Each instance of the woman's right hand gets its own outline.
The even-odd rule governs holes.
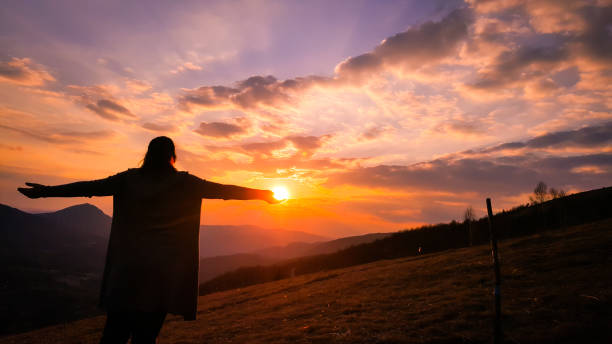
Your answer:
[[[33,199],[42,197],[43,195],[44,190],[47,186],[40,184],[28,182],[24,183],[30,188],[18,188],[17,190],[24,195],[29,198]]]
[[[278,199],[274,197],[274,193],[272,191],[268,190],[262,190],[263,194],[261,198],[263,200],[271,204],[277,204],[282,202],[284,200],[278,200]]]

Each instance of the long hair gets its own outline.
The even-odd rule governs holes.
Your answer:
[[[140,169],[143,174],[153,174],[158,175],[171,173],[176,171],[172,163],[172,159],[176,160],[176,155],[174,143],[171,139],[165,136],[160,136],[151,140],[148,146],[148,149]]]

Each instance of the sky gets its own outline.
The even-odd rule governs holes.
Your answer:
[[[304,231],[331,237],[400,230],[431,223],[461,221],[464,210],[471,205],[479,218],[485,215],[485,198],[491,197],[495,211],[525,204],[538,181],[571,193],[612,186],[612,1],[507,0],[431,1],[354,0],[340,1],[8,1],[0,8],[0,194],[0,203],[30,211],[49,211],[88,201],[112,215],[112,198],[26,199],[15,190],[27,180],[49,185],[102,178],[139,165],[151,139],[162,134],[173,138],[177,147],[177,168],[211,181],[257,188],[288,187],[292,199],[275,206],[259,201],[203,200],[202,224],[248,225]]]

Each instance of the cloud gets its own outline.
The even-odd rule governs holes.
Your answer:
[[[251,143],[242,145],[241,148],[246,151],[268,156],[269,155],[275,155],[285,158],[301,152],[303,157],[310,156],[319,148],[323,145],[325,141],[331,137],[330,135],[326,135],[322,136],[289,136],[279,140],[264,142]],[[279,154],[275,154],[276,151]]]
[[[522,157],[440,159],[408,166],[395,166],[383,165],[366,168],[359,168],[339,173],[330,177],[328,184],[333,186],[346,184],[376,188],[385,188],[395,190],[441,191],[458,193],[475,192],[484,195],[493,193],[507,196],[529,191],[540,179],[562,187],[590,188],[594,185],[607,185],[612,175],[612,154],[593,154],[588,155],[563,157]],[[587,173],[580,173],[580,167],[595,167],[606,172],[597,174]]]
[[[479,73],[478,79],[470,85],[472,88],[493,90],[505,87],[519,80],[527,80],[544,75],[544,70],[549,70],[559,63],[565,60],[568,56],[568,49],[564,42],[557,41],[554,40],[545,45],[529,46],[521,47],[515,50],[505,51],[499,55],[493,65],[483,72]]]
[[[185,109],[189,110],[190,107],[194,105],[206,108],[214,108],[228,103],[230,96],[239,92],[239,90],[223,86],[205,86],[194,90],[185,90],[179,99],[179,104]]]
[[[234,107],[242,109],[251,109],[262,106],[273,107],[278,107],[282,105],[291,103],[292,97],[297,94],[315,85],[323,85],[331,82],[331,78],[313,76],[309,77],[301,77],[279,81],[273,76],[269,75],[267,76],[254,76],[236,83],[235,87],[217,86],[205,86],[192,90],[183,90],[183,94],[178,98],[179,106],[185,110],[190,111],[193,106],[210,109],[213,108]]]
[[[490,153],[502,151],[522,149],[571,148],[596,148],[608,145],[612,145],[612,121],[601,125],[592,126],[588,126],[580,129],[548,133],[523,142],[515,142],[505,143],[478,151],[478,153]]]
[[[142,124],[143,128],[151,131],[160,132],[175,132],[177,129],[177,127],[173,125],[169,124],[161,124],[150,122],[146,122]]]
[[[608,185],[612,177],[612,154],[610,150],[603,152],[602,148],[612,146],[612,122],[573,130],[561,131],[544,134],[522,142],[509,142],[475,151],[471,150],[424,162],[406,166],[392,165],[381,165],[363,168],[353,168],[331,175],[328,181],[329,185],[355,185],[364,187],[406,190],[417,190],[434,192],[441,191],[455,193],[475,192],[482,194],[514,195],[522,191],[528,193],[538,180],[544,180],[560,187],[569,188],[586,189]],[[565,156],[537,153],[543,149],[574,148],[592,148],[589,153],[576,153]],[[514,154],[503,155],[521,149],[521,155]]]
[[[456,85],[456,89],[465,95],[477,98],[484,95],[498,98],[523,96],[537,101],[557,95],[566,88],[571,87],[582,79],[581,88],[599,87],[585,79],[586,73],[594,73],[600,76],[609,74],[606,70],[612,66],[612,7],[609,2],[592,1],[516,0],[514,1],[470,1],[471,6],[477,14],[477,30],[468,40],[468,49],[462,57],[462,63],[475,69],[477,75]]]
[[[285,139],[291,142],[299,149],[303,151],[311,152],[317,149],[322,146],[323,142],[331,136],[329,135],[322,136],[290,136]]]
[[[545,148],[554,146],[569,147],[589,147],[600,146],[606,144],[612,144],[612,122],[609,122],[600,126],[591,126],[575,130],[557,132],[543,135],[527,141],[526,146],[532,148]]]
[[[363,78],[379,72],[386,68],[412,69],[438,62],[444,58],[454,55],[462,41],[467,37],[468,27],[472,21],[470,9],[457,9],[439,22],[429,22],[387,38],[372,51],[358,56],[349,58],[337,65],[334,77],[316,76],[297,77],[280,81],[271,75],[263,76],[257,75],[238,82],[232,87],[218,85],[183,90],[178,101],[183,110],[191,111],[192,107],[212,108],[235,107],[242,109],[252,109],[260,107],[270,107],[275,108],[293,103],[294,97],[315,86],[340,87],[344,85],[360,84]]]
[[[476,152],[481,153],[490,153],[499,151],[510,150],[514,150],[518,149],[523,148],[527,145],[526,144],[522,142],[508,142],[510,143],[505,143],[489,148],[482,150]],[[474,151],[469,151],[469,153],[477,153]]]
[[[332,177],[329,181],[330,185],[347,184],[377,188],[383,187],[391,189],[444,190],[448,192],[463,192],[467,191],[484,192],[491,190],[497,190],[498,192],[511,193],[515,191],[516,185],[509,186],[519,181],[521,187],[529,186],[534,183],[530,181],[534,176],[534,171],[520,168],[514,165],[506,164],[499,164],[489,161],[473,159],[447,160],[443,158],[424,163],[407,166],[395,166],[381,165],[373,167],[354,169]],[[505,184],[499,185],[501,180],[506,180]]]
[[[362,133],[361,138],[365,140],[371,140],[375,139],[379,137],[384,133],[384,129],[379,127],[373,127],[366,130],[366,131]]]
[[[244,170],[248,164],[248,170],[263,174],[272,178],[293,178],[292,175],[300,174],[300,178],[306,178],[305,174],[320,174],[329,169],[344,168],[344,162],[330,158],[318,158],[314,155],[323,147],[331,136],[327,135],[319,136],[307,136],[293,135],[273,140],[226,145],[206,145],[198,152],[190,153],[192,163],[199,168],[203,166],[212,166],[221,173],[230,173],[237,170]],[[214,160],[214,164],[209,163]]]
[[[152,89],[152,85],[150,83],[140,80],[132,79],[128,79],[125,81],[126,87],[129,91],[133,93],[138,94],[148,91]]]
[[[200,71],[204,69],[199,65],[195,64],[191,62],[186,62],[169,72],[172,74],[176,74],[181,73],[187,71]]]
[[[119,104],[115,101],[107,99],[99,99],[95,104],[91,103],[85,107],[98,115],[103,118],[114,121],[118,121],[123,117],[128,117],[135,118],[136,116],[131,113],[127,108]]]
[[[133,116],[128,109],[121,105],[113,101],[106,99],[102,99],[97,102],[97,106],[102,109],[126,115]]]
[[[482,136],[486,134],[483,128],[484,123],[479,122],[475,120],[457,119],[442,122],[434,128],[434,132],[435,131],[442,133],[448,133],[457,134],[464,137],[467,136]]]
[[[581,30],[585,24],[577,13],[582,8],[586,6],[592,5],[595,1],[579,1],[571,0],[567,1],[547,0],[483,0],[468,0],[471,6],[478,14],[490,16],[495,14],[508,16],[515,15],[521,15],[530,17],[529,25],[536,31],[540,33],[552,33],[564,31],[572,31]]]
[[[358,80],[378,71],[383,68],[396,67],[406,70],[414,70],[426,65],[438,62],[442,59],[454,55],[457,51],[460,43],[468,37],[468,28],[472,21],[471,11],[467,9],[456,9],[439,22],[431,21],[392,36],[382,41],[373,51],[354,57],[349,58],[337,65],[335,71],[340,79]]]
[[[588,56],[594,59],[602,62],[609,66],[611,65],[612,57],[612,6],[609,5],[605,7],[586,7],[581,10],[586,23],[586,29],[577,39],[583,48],[583,52]]]
[[[460,8],[453,11],[439,21],[429,21],[387,38],[369,52],[347,59],[338,64],[332,77],[318,76],[298,77],[280,80],[271,75],[256,75],[228,86],[218,85],[183,90],[178,97],[179,107],[183,110],[236,108],[242,110],[256,110],[262,113],[271,108],[285,110],[300,103],[302,95],[313,87],[326,87],[332,90],[355,86],[363,87],[363,82],[377,75],[392,72],[401,79],[420,74],[418,81],[425,85],[435,81],[446,82],[463,96],[478,97],[484,92],[501,99],[524,94],[529,98],[536,100],[550,96],[564,87],[570,87],[581,79],[581,70],[577,66],[574,49],[577,45],[605,57],[607,53],[605,49],[609,33],[607,29],[607,10],[591,6],[571,6],[562,9],[564,13],[580,12],[587,24],[570,27],[566,22],[554,24],[557,29],[567,31],[535,30],[528,23],[537,21],[537,15],[544,15],[546,6],[556,6],[547,1],[537,6],[521,1],[517,1],[512,4],[504,3],[498,8],[479,2],[471,2],[472,8]],[[472,135],[477,132],[476,128],[458,124],[446,129]],[[588,19],[592,17],[596,19],[591,23]]]
[[[103,66],[110,71],[124,77],[131,77],[134,75],[134,71],[131,68],[123,66],[121,63],[114,59],[109,57],[104,58],[98,58],[97,63],[102,66]]]
[[[3,149],[11,151],[22,151],[23,149],[23,147],[22,146],[18,146],[8,145],[0,143],[0,149]]]
[[[581,77],[580,78],[580,73],[576,65],[571,67],[567,68],[553,74],[551,77],[555,84],[564,87],[568,88],[573,86],[580,81]]]
[[[270,75],[265,77],[259,76],[254,76],[242,81],[237,84],[238,88],[242,91],[236,93],[231,96],[232,101],[243,108],[249,108],[258,104],[269,105],[273,106],[278,103],[286,103],[290,99],[283,84],[278,82],[275,77]]]
[[[98,131],[63,131],[56,134],[51,134],[51,136],[55,136],[65,138],[70,138],[84,140],[101,140],[111,138],[116,134],[112,131],[100,130]]]
[[[115,136],[115,132],[106,130],[90,131],[55,131],[51,129],[27,129],[0,124],[0,129],[16,132],[34,139],[50,143],[59,144],[74,144],[88,141],[105,140]]]
[[[116,95],[120,96],[125,94],[124,90],[112,85],[96,85],[90,86],[68,85],[66,88],[67,93],[76,103],[80,104],[90,111],[107,120],[114,121],[119,121],[123,119],[129,118],[133,119],[138,118],[126,106],[121,103],[123,101],[118,100]],[[138,98],[128,98],[132,105],[140,103]],[[154,103],[148,105],[158,105]],[[152,100],[155,101],[154,97]]]
[[[0,61],[0,81],[2,81],[14,84],[26,86],[39,86],[49,82],[55,81],[55,78],[50,74],[41,66],[33,63],[31,59],[27,58],[14,58],[9,61]]]
[[[238,125],[234,124],[219,122],[201,122],[199,127],[194,131],[203,136],[211,137],[216,138],[229,138],[246,133],[247,129]]]

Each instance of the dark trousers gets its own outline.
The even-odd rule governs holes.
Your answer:
[[[166,314],[165,312],[108,312],[106,323],[100,344],[125,344],[131,336],[133,344],[154,344],[163,324]]]

